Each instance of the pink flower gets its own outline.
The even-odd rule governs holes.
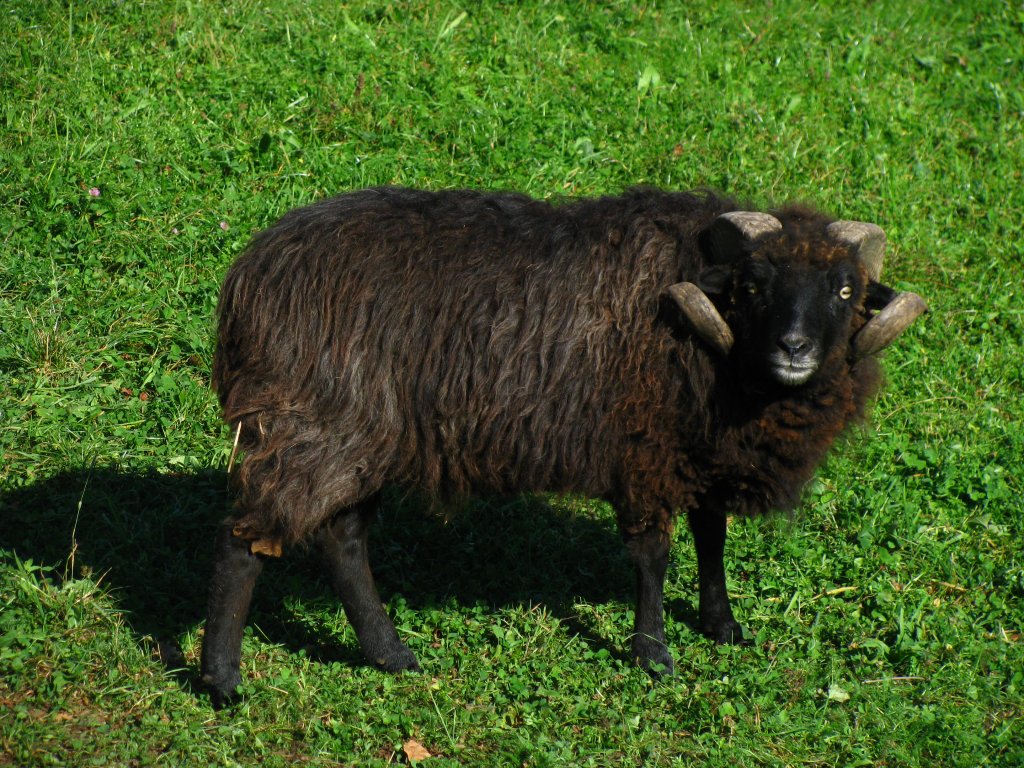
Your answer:
[[[174,227],[173,227],[171,231],[171,233],[175,235],[179,234],[179,232],[178,228]]]
[[[99,188],[94,187],[89,189],[89,195],[93,197],[98,197],[102,194],[101,193]]]
[[[219,225],[222,230],[224,231],[228,231],[229,227],[228,223],[225,221],[221,221]]]

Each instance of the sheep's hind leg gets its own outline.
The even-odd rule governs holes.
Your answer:
[[[366,658],[388,672],[418,671],[419,667],[415,656],[399,638],[393,624],[384,609],[374,582],[368,559],[367,540],[375,506],[367,501],[344,510],[318,532],[317,541],[330,575],[333,588],[341,602],[347,616],[355,631],[362,651]]]
[[[202,680],[209,689],[214,706],[218,708],[228,703],[234,698],[241,679],[239,670],[242,638],[255,584],[263,566],[262,559],[251,552],[249,543],[233,535],[233,521],[227,521],[219,530],[216,542],[214,568],[210,586],[207,619],[202,650]]]
[[[632,640],[632,651],[635,661],[655,677],[671,676],[674,672],[673,659],[665,641],[663,594],[670,547],[669,537],[655,526],[640,533],[626,536],[626,544],[635,568],[637,581],[637,597],[634,633]]]
[[[699,601],[699,622],[700,630],[720,644],[744,644],[742,627],[734,618],[728,597],[723,559],[727,528],[726,516],[712,511],[704,511],[697,509],[688,514],[689,525],[693,535],[698,563]]]

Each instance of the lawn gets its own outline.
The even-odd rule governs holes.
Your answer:
[[[0,15],[0,765],[391,765],[419,761],[426,766],[1016,766],[1024,764],[1024,263],[1024,7],[1019,2],[715,3],[427,2],[8,0]],[[633,578],[607,506],[581,498],[486,499],[444,523],[397,496],[386,503],[370,543],[383,599],[424,673],[392,677],[364,664],[346,619],[304,555],[271,564],[260,583],[243,650],[244,697],[238,706],[215,712],[197,677],[214,527],[227,512],[230,441],[208,383],[219,280],[251,236],[290,208],[344,190],[379,184],[514,189],[547,198],[614,193],[640,182],[675,189],[710,187],[761,206],[795,199],[885,227],[890,241],[886,281],[925,296],[932,310],[884,354],[888,383],[867,426],[851,431],[818,474],[796,516],[734,522],[726,555],[734,606],[755,644],[720,648],[694,631],[696,569],[688,532],[680,525],[667,587],[667,627],[678,675],[657,683],[629,663]]]

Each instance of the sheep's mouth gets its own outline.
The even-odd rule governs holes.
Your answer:
[[[813,361],[794,359],[781,355],[773,356],[771,363],[771,371],[775,379],[781,384],[794,387],[805,384],[818,370],[817,362]]]

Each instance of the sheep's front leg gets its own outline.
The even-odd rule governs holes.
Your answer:
[[[318,533],[318,543],[331,576],[332,585],[356,634],[362,651],[367,659],[389,672],[408,670],[418,671],[419,667],[415,656],[399,638],[393,624],[385,612],[375,585],[369,563],[367,545],[368,532],[373,516],[373,510],[367,503],[343,511]]]
[[[725,516],[713,511],[696,509],[688,513],[689,526],[693,534],[698,563],[699,597],[699,622],[701,631],[720,644],[744,642],[742,626],[734,619],[727,591],[723,557],[726,538],[727,524]]]
[[[674,674],[674,663],[665,641],[663,594],[670,547],[670,538],[656,527],[652,527],[638,534],[627,534],[626,544],[635,568],[637,583],[637,597],[634,634],[632,640],[632,653],[637,663],[657,678]]]
[[[233,535],[233,521],[227,521],[219,530],[216,542],[214,568],[210,586],[207,619],[202,650],[202,680],[208,686],[214,706],[219,708],[234,698],[241,679],[239,670],[242,638],[255,584],[263,566],[262,559],[251,552],[249,543]]]

